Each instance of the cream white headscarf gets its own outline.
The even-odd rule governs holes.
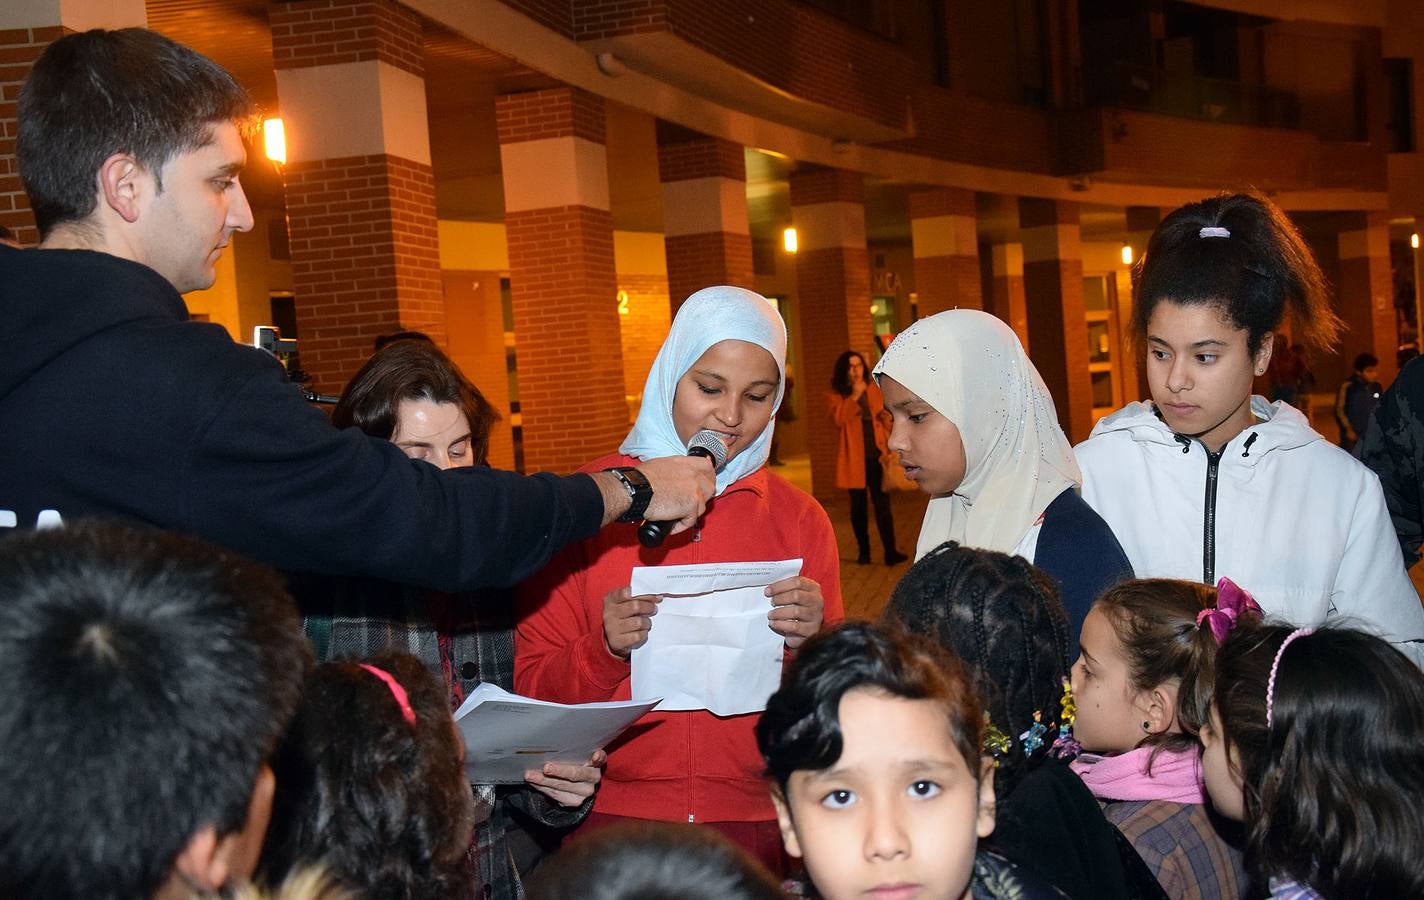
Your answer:
[[[894,379],[957,425],[964,447],[967,474],[955,493],[931,498],[917,545],[916,559],[949,539],[971,547],[1010,553],[1050,503],[1067,488],[1081,484],[1081,475],[1071,448],[1057,421],[1053,400],[1014,332],[997,317],[977,310],[949,310],[919,321],[898,336],[872,372],[878,381],[883,374]]]

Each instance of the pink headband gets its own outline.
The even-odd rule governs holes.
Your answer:
[[[1218,593],[1216,607],[1201,610],[1196,617],[1196,623],[1199,628],[1205,620],[1208,625],[1218,645],[1222,643],[1236,625],[1241,614],[1251,611],[1258,616],[1262,615],[1262,610],[1251,595],[1228,578],[1223,577],[1218,581],[1217,588]]]
[[[404,718],[409,725],[416,727],[416,714],[410,704],[407,692],[391,674],[382,669],[375,666],[362,663],[360,667],[369,672],[386,683],[400,708]]]
[[[1266,720],[1268,731],[1271,727],[1273,719],[1273,706],[1277,671],[1283,655],[1288,646],[1298,638],[1313,634],[1316,629],[1309,627],[1303,627],[1292,631],[1284,640],[1275,655],[1270,669],[1266,693]]]

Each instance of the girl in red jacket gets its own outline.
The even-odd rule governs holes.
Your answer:
[[[802,558],[802,574],[768,586],[768,624],[793,649],[842,614],[837,548],[829,518],[815,500],[766,468],[775,413],[784,393],[786,330],[781,317],[767,300],[751,291],[723,286],[699,290],[682,305],[648,376],[639,418],[618,452],[592,461],[583,471],[635,465],[639,459],[684,453],[689,439],[700,430],[715,430],[727,445],[727,461],[717,478],[717,493],[697,527],[669,537],[658,549],[640,546],[634,526],[612,527],[556,556],[546,569],[521,587],[521,619],[516,632],[516,690],[527,695],[570,704],[630,697],[630,656],[656,625],[657,596],[632,596],[629,587],[633,567]],[[782,871],[781,840],[753,732],[760,713],[725,717],[697,711],[652,712],[608,748],[608,768],[586,828],[628,818],[705,823],[717,828],[777,871]]]

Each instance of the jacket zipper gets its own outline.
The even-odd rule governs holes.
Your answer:
[[[1210,585],[1215,583],[1214,573],[1215,555],[1215,508],[1220,460],[1226,448],[1216,451],[1206,451],[1208,465],[1205,489],[1203,562],[1204,571],[1203,583]]]

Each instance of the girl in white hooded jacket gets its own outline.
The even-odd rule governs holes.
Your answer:
[[[1139,577],[1176,577],[1213,584],[1223,575],[1250,590],[1268,615],[1303,627],[1342,617],[1398,645],[1418,663],[1424,662],[1424,612],[1406,573],[1377,476],[1313,430],[1295,407],[1250,394],[1253,377],[1264,373],[1273,348],[1273,334],[1290,308],[1298,340],[1323,349],[1333,344],[1342,324],[1329,307],[1323,276],[1301,236],[1280,209],[1260,195],[1219,196],[1180,208],[1161,222],[1134,273],[1133,331],[1145,348],[1151,403],[1133,403],[1102,420],[1076,451],[1083,478],[1082,496],[1112,527]]]

